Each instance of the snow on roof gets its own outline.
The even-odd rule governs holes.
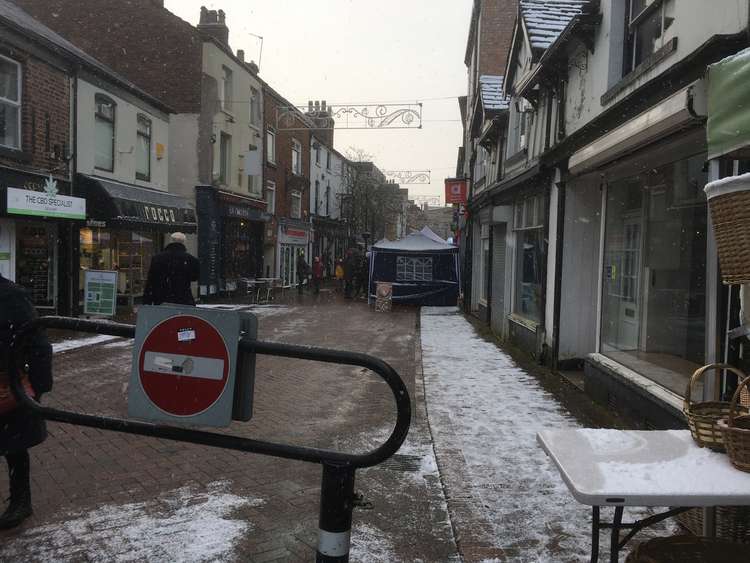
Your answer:
[[[583,6],[587,4],[589,0],[521,0],[520,9],[529,37],[532,48],[539,49],[546,49],[553,43],[574,17],[582,12]]]
[[[482,75],[479,79],[482,104],[485,111],[490,110],[507,110],[509,107],[509,98],[503,96],[503,87],[504,77],[493,75]]]
[[[432,236],[428,236],[421,232],[415,232],[397,241],[381,241],[371,247],[376,250],[386,250],[412,252],[447,251],[457,249],[457,247],[444,241],[437,235],[431,231]]]
[[[431,229],[426,225],[419,233],[428,238],[436,242],[443,244],[448,244],[447,241],[438,235]]]

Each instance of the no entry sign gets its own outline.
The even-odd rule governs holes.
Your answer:
[[[144,307],[139,311],[128,405],[129,415],[138,418],[175,422],[193,425],[227,426],[231,420],[240,322],[237,313],[164,306],[160,307]]]
[[[140,382],[147,397],[161,410],[175,416],[196,416],[214,405],[226,388],[230,366],[230,358],[227,346],[218,330],[210,323],[195,316],[181,315],[163,321],[151,330],[143,342],[139,359],[139,372]]]

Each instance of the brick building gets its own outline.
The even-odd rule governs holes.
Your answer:
[[[312,121],[269,85],[263,83],[263,99],[266,137],[264,159],[264,181],[268,211],[274,217],[267,227],[265,257],[266,275],[281,278],[284,285],[294,285],[296,281],[296,258],[301,252],[309,263],[309,245],[311,240],[310,203],[310,160],[312,136],[314,132]]]
[[[0,226],[0,274],[25,286],[30,292],[36,306],[48,312],[66,312],[70,311],[74,290],[72,276],[74,256],[72,252],[73,214],[86,214],[81,200],[72,197],[71,172],[69,160],[71,142],[70,135],[71,82],[75,58],[68,50],[68,45],[13,5],[0,0],[0,82],[6,86],[0,93]]]

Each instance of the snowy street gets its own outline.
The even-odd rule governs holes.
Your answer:
[[[540,429],[578,427],[577,418],[494,343],[482,338],[464,316],[450,308],[398,309],[389,314],[375,313],[363,303],[346,302],[327,292],[317,298],[306,296],[288,305],[248,308],[258,315],[262,339],[344,348],[379,355],[397,368],[412,395],[413,416],[410,434],[398,454],[381,466],[357,472],[356,488],[369,506],[354,512],[351,560],[364,562],[419,561],[583,561],[589,552],[590,510],[574,501],[534,437]],[[1,535],[0,561],[14,561],[29,555],[37,561],[233,560],[252,561],[310,561],[316,546],[320,470],[314,465],[51,423],[49,440],[31,452],[35,516],[21,529]],[[259,358],[254,418],[248,423],[234,423],[229,432],[249,437],[362,452],[383,443],[392,428],[393,408],[383,385],[358,369],[307,364],[274,358]],[[84,412],[124,416],[131,345],[129,340],[78,336],[56,344],[56,382],[48,404]]]

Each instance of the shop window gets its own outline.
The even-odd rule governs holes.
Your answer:
[[[274,130],[268,129],[266,132],[266,145],[267,161],[272,164],[275,164],[276,144],[276,135]]]
[[[542,292],[545,256],[544,225],[544,201],[542,196],[533,196],[517,202],[516,206],[514,228],[516,239],[516,248],[514,302],[514,313],[526,319],[537,322],[541,321],[541,313],[543,305]]]
[[[302,150],[301,143],[295,139],[292,139],[292,155],[292,172],[297,175],[302,175]]]
[[[675,0],[629,0],[627,15],[627,36],[623,76],[626,75],[664,45],[671,37],[669,31],[675,20]]]
[[[275,183],[271,181],[267,181],[266,188],[265,198],[267,205],[267,211],[270,215],[275,213],[275,195],[276,197]]]
[[[416,257],[398,256],[396,265],[397,269],[396,276],[398,281],[433,281],[433,262],[432,258],[426,257]]]
[[[231,113],[232,111],[233,95],[233,74],[232,70],[222,65],[222,78],[219,84],[219,93],[221,108],[223,111]]]
[[[231,168],[231,136],[222,132],[220,136],[219,159],[219,177],[218,179],[221,184],[227,185]]]
[[[142,296],[145,286],[152,257],[159,249],[158,244],[159,236],[156,232],[120,230],[87,227],[80,230],[80,288],[84,288],[84,271],[89,270],[114,270],[118,272],[117,292],[119,296],[131,299]]]
[[[260,101],[261,99],[259,91],[256,89],[251,87],[250,108],[250,124],[256,127],[260,127],[261,123],[261,114]]]
[[[680,394],[684,392],[686,378],[704,361],[705,335],[707,206],[703,189],[707,180],[703,167],[704,159],[701,155],[652,169],[648,173],[617,181],[608,186],[605,228],[600,347],[602,353]]]
[[[35,306],[40,307],[54,307],[56,294],[56,267],[57,227],[54,223],[17,221],[16,226],[16,281],[27,289]]]
[[[291,217],[295,219],[300,219],[301,217],[302,197],[300,192],[294,191],[291,195]]]
[[[95,97],[95,168],[110,172],[114,172],[115,132],[116,106],[115,102],[106,96],[98,94]]]
[[[20,149],[21,129],[21,65],[13,60],[0,56],[0,146],[16,149]]]
[[[137,136],[136,159],[136,178],[145,181],[150,181],[151,163],[151,142],[152,122],[145,115],[138,115],[137,120]]]

